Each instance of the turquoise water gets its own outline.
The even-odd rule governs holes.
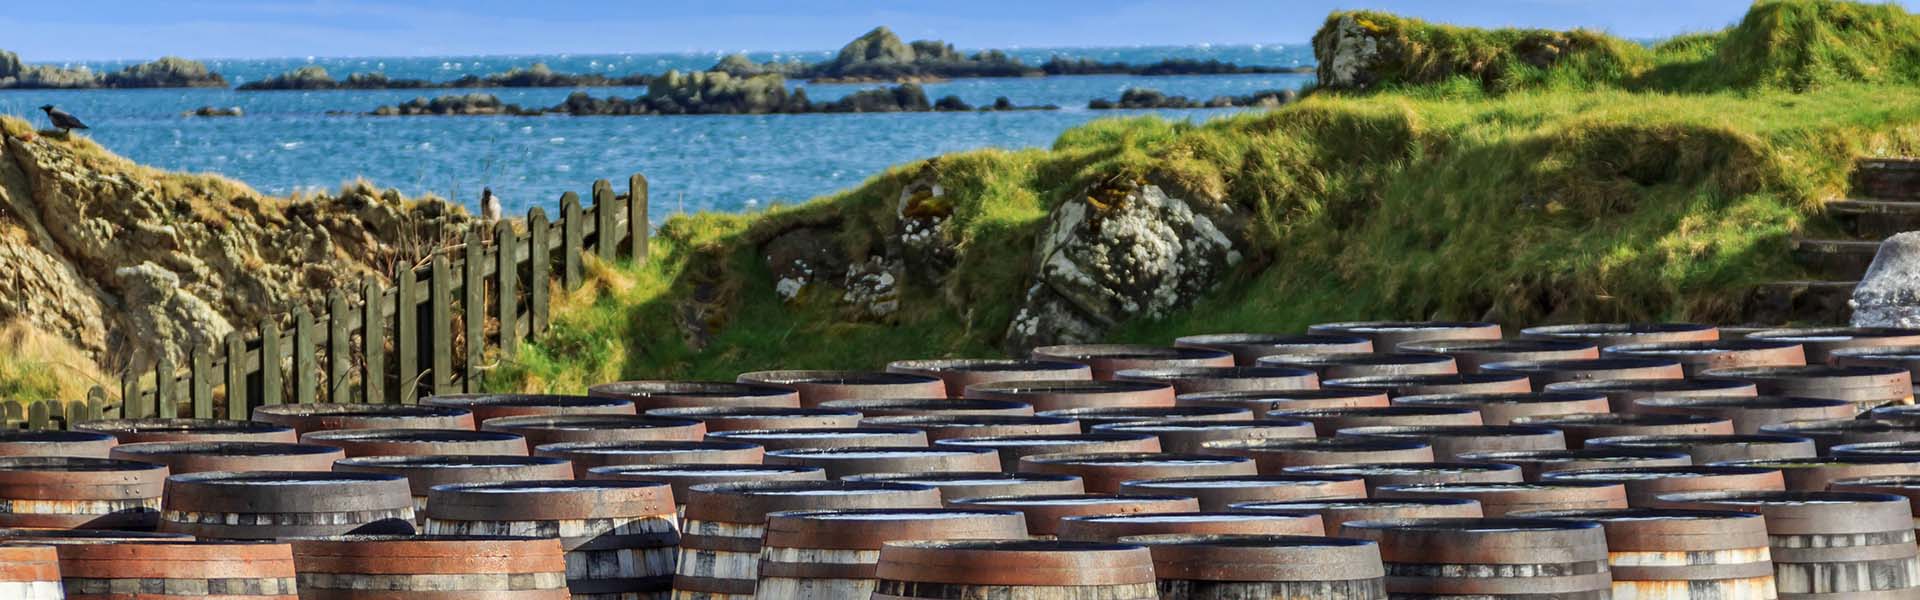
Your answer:
[[[419,96],[466,92],[449,90],[235,92],[230,90],[166,90],[0,91],[0,112],[46,122],[36,107],[50,102],[81,117],[94,128],[85,135],[135,161],[167,169],[220,173],[272,194],[331,188],[357,176],[413,194],[434,193],[473,204],[482,186],[491,186],[512,212],[554,204],[563,190],[585,192],[593,178],[621,181],[632,172],[644,172],[652,182],[654,214],[700,210],[748,211],[775,202],[791,203],[850,187],[890,165],[949,152],[984,147],[1045,147],[1066,129],[1095,118],[1152,112],[1175,118],[1207,119],[1225,111],[1087,111],[1088,99],[1117,97],[1128,87],[1151,87],[1170,94],[1205,97],[1301,87],[1312,80],[1305,74],[1170,77],[1086,76],[1019,79],[964,79],[925,86],[931,98],[952,94],[978,106],[1004,95],[1019,105],[1058,104],[1056,112],[627,117],[376,117],[328,115],[329,111],[365,112]],[[338,78],[355,71],[383,71],[392,77],[445,80],[543,62],[560,72],[646,73],[706,68],[719,58],[713,54],[634,54],[410,58],[235,59],[206,61],[235,85],[308,64],[324,65]],[[1035,65],[1053,54],[1146,64],[1167,58],[1213,58],[1245,65],[1294,66],[1311,63],[1310,48],[1294,45],[1020,50],[1010,52]],[[495,89],[483,90],[524,106],[553,106],[573,89]],[[247,114],[239,118],[191,118],[180,114],[202,106],[240,106]],[[875,85],[806,85],[811,99],[828,100]],[[637,96],[645,88],[590,88],[594,96]],[[798,57],[811,62],[829,53],[754,54],[755,59]],[[120,62],[85,63],[94,69],[118,69]]]

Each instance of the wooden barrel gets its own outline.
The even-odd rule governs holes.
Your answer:
[[[1241,391],[1307,389],[1318,389],[1317,373],[1308,369],[1282,367],[1235,366],[1231,367],[1196,367],[1122,370],[1114,373],[1117,380],[1149,381],[1166,383],[1173,386],[1177,394],[1217,391]]]
[[[1377,542],[1387,571],[1386,589],[1394,598],[1449,598],[1603,600],[1610,598],[1611,582],[1606,541],[1602,527],[1592,521],[1495,518],[1473,519],[1421,519],[1347,522],[1341,528],[1340,536]]]
[[[826,481],[825,471],[817,467],[786,465],[667,464],[655,465],[618,465],[598,467],[589,470],[586,480],[625,480],[665,482],[671,486],[674,499],[683,514],[693,486],[714,483],[731,483],[787,481]]]
[[[934,441],[934,447],[987,448],[997,452],[1000,464],[999,469],[1008,472],[1018,471],[1021,459],[1028,456],[1067,453],[1150,453],[1164,450],[1157,437],[1148,434],[1109,432],[1106,433],[1027,435],[957,438]]]
[[[1902,346],[1920,344],[1920,329],[1877,327],[1812,327],[1762,330],[1748,334],[1746,339],[1753,340],[1782,341],[1798,343],[1804,347],[1807,364],[1834,364],[1834,351],[1845,349]]]
[[[789,388],[726,382],[684,381],[623,381],[590,386],[588,390],[589,395],[627,400],[633,403],[639,413],[662,408],[723,408],[732,407],[799,408],[799,393]]]
[[[1843,366],[1884,366],[1904,369],[1912,373],[1920,368],[1920,345],[1854,348],[1835,350],[1831,355],[1832,364]]]
[[[1521,337],[1528,339],[1551,339],[1581,341],[1604,347],[1628,344],[1709,341],[1722,339],[1718,329],[1711,325],[1687,323],[1588,323],[1529,327],[1521,330]]]
[[[1544,391],[1552,393],[1599,393],[1608,397],[1610,412],[1638,412],[1634,404],[1639,400],[1656,397],[1745,396],[1754,396],[1758,394],[1757,387],[1750,382],[1736,380],[1699,378],[1690,375],[1688,379],[1596,380],[1563,382],[1548,384]]]
[[[1071,516],[1062,519],[1059,540],[1114,542],[1129,536],[1184,534],[1302,535],[1311,536],[1326,535],[1320,514],[1309,512],[1281,513],[1224,512],[1205,512],[1109,514]]]
[[[1250,409],[1213,406],[1175,407],[1115,407],[1064,409],[1038,412],[1039,416],[1074,419],[1079,423],[1083,432],[1091,432],[1097,425],[1153,421],[1251,421],[1254,415]]]
[[[1594,392],[1530,392],[1498,394],[1450,394],[1405,396],[1394,399],[1392,404],[1403,406],[1434,406],[1472,409],[1479,413],[1483,424],[1495,426],[1510,425],[1515,418],[1582,413],[1604,413],[1610,410],[1609,400],[1606,395]]]
[[[10,430],[0,432],[0,457],[39,456],[87,458],[107,458],[112,448],[119,443],[114,436],[103,433],[84,431],[38,430]]]
[[[1259,358],[1276,355],[1296,354],[1351,353],[1368,353],[1375,350],[1370,340],[1361,336],[1339,335],[1235,333],[1182,336],[1174,341],[1175,347],[1202,348],[1226,351],[1234,355],[1236,364],[1242,366],[1253,366]]]
[[[1431,446],[1425,442],[1403,439],[1341,438],[1315,438],[1311,439],[1273,439],[1224,441],[1206,443],[1203,454],[1212,454],[1247,457],[1254,461],[1258,472],[1270,474],[1282,472],[1287,467],[1334,464],[1373,463],[1432,462],[1435,457]]]
[[[1031,455],[1020,458],[1018,471],[1029,472],[1079,475],[1089,493],[1117,493],[1125,481],[1193,476],[1243,476],[1256,474],[1256,465],[1252,459],[1237,456],[1163,453],[1068,453]]]
[[[454,600],[462,598],[493,600],[568,600],[567,563],[557,538],[479,535],[423,535],[415,536],[346,536],[292,539],[291,544],[301,600],[381,600],[386,598],[416,600]]]
[[[214,472],[169,476],[160,527],[161,531],[190,534],[199,539],[268,540],[292,537],[356,534],[411,534],[414,511],[407,480],[402,476],[378,473],[257,471],[253,472]]]
[[[1034,412],[1032,406],[1022,402],[1004,400],[959,398],[835,400],[821,403],[820,408],[857,411],[867,418],[897,416],[1031,416]]]
[[[742,373],[736,380],[745,383],[790,388],[798,392],[801,407],[814,407],[825,401],[852,399],[941,397],[947,395],[946,384],[937,377],[908,373],[834,370],[779,370]]]
[[[168,473],[164,465],[122,460],[66,457],[25,456],[0,458],[0,527],[24,527],[152,530],[158,522],[163,489]]]
[[[255,442],[147,442],[120,445],[112,450],[112,458],[166,465],[170,475],[216,471],[331,471],[335,460],[346,457],[340,448],[319,445]]]
[[[1273,411],[1267,416],[1275,418],[1308,421],[1314,425],[1317,434],[1322,437],[1330,437],[1342,429],[1378,426],[1449,425],[1482,425],[1478,411],[1470,408],[1435,406],[1389,406],[1380,407],[1331,408]]]
[[[946,501],[947,506],[960,508],[1014,510],[1021,512],[1026,520],[1029,534],[1040,538],[1051,538],[1059,535],[1065,518],[1073,516],[1126,514],[1151,514],[1200,512],[1198,501],[1192,497],[1173,495],[1127,495],[1103,493],[997,496],[978,497]]]
[[[1463,454],[1486,452],[1565,449],[1567,444],[1561,431],[1552,428],[1515,425],[1498,426],[1480,425],[1434,425],[1430,426],[1379,426],[1346,428],[1338,431],[1337,435],[1343,437],[1398,438],[1423,441],[1430,445],[1437,459],[1452,460]]]
[[[1381,376],[1338,379],[1326,382],[1330,386],[1384,390],[1391,397],[1418,395],[1468,393],[1517,393],[1534,391],[1527,376],[1522,374],[1485,372],[1477,374]]]
[[[1801,344],[1794,342],[1741,339],[1691,342],[1673,342],[1621,345],[1604,347],[1602,356],[1666,358],[1680,362],[1687,377],[1693,378],[1718,369],[1797,366],[1806,364],[1805,350]]]
[[[1633,413],[1588,413],[1526,417],[1515,420],[1515,424],[1557,429],[1564,433],[1567,447],[1582,447],[1587,440],[1595,438],[1644,435],[1726,435],[1734,433],[1732,422],[1728,418],[1705,415]]]
[[[320,431],[302,434],[302,443],[340,448],[350,457],[369,456],[433,455],[463,454],[470,455],[528,455],[528,446],[524,437],[507,432],[427,429],[377,429]]]
[[[1907,499],[1897,495],[1845,492],[1759,492],[1739,491],[1670,494],[1660,500],[1678,507],[1758,513],[1764,517],[1777,588],[1783,598],[1887,599],[1916,597],[1920,589],[1920,560],[1916,560],[1913,523]]]
[[[674,502],[669,485],[661,482],[600,480],[594,481],[545,480],[441,485],[430,489],[427,504],[426,533],[438,535],[526,535],[543,538],[559,538],[565,557],[567,587],[577,596],[609,595],[655,597],[667,591],[675,568],[675,549],[680,541]]]
[[[289,545],[278,543],[191,541],[153,541],[134,543],[63,544],[56,547],[67,600],[170,600],[178,598],[204,598],[226,600],[297,600],[295,566]]]
[[[58,558],[53,546],[38,544],[16,542],[12,543],[0,543],[0,597],[16,600],[62,600],[63,594]]]
[[[755,597],[767,599],[820,600],[863,599],[870,597],[876,584],[875,573],[881,547],[887,542],[904,540],[1021,539],[1028,535],[1022,515],[1015,511],[906,508],[775,512],[768,516],[759,563]]]
[[[1877,407],[1892,404],[1911,404],[1913,399],[1911,374],[1903,368],[1876,366],[1849,366],[1808,365],[1783,367],[1756,367],[1708,371],[1705,375],[1750,381],[1756,385],[1761,394],[1846,400],[1854,404],[1857,413],[1864,413]]]
[[[1624,486],[1629,507],[1659,507],[1657,499],[1661,495],[1686,492],[1727,490],[1780,491],[1787,489],[1781,470],[1763,467],[1718,465],[1700,466],[1684,466],[1587,469],[1546,473],[1541,479],[1548,482],[1565,481],[1588,481],[1618,483]]]
[[[745,442],[725,441],[680,442],[675,441],[639,441],[635,442],[575,442],[544,445],[536,448],[533,455],[565,459],[572,463],[575,478],[585,479],[589,470],[596,467],[617,465],[656,464],[706,464],[755,465],[763,463],[764,449],[759,445]]]
[[[1894,441],[1890,442],[1870,442],[1838,445],[1830,448],[1829,454],[1836,457],[1879,456],[1920,456],[1920,442],[1910,441]]]
[[[992,471],[1000,466],[998,454],[992,449],[948,446],[932,447],[897,446],[893,447],[815,448],[769,451],[764,458],[768,464],[801,465],[822,467],[828,476],[835,479],[857,474]]]
[[[1797,436],[1812,439],[1820,453],[1828,453],[1834,446],[1881,442],[1909,442],[1920,441],[1920,425],[1894,421],[1845,418],[1815,421],[1799,421],[1762,426],[1762,432],[1767,434]]]
[[[574,475],[571,464],[563,459],[544,457],[476,455],[422,455],[418,456],[384,456],[345,458],[336,462],[332,469],[340,472],[377,473],[401,476],[406,479],[413,502],[416,526],[424,526],[427,496],[433,486],[454,484],[569,479]]]
[[[637,411],[633,402],[625,399],[594,396],[538,394],[451,394],[430,396],[420,400],[421,404],[436,406],[463,408],[472,412],[477,423],[483,423],[489,419],[522,416],[551,416],[581,414],[636,415]]]
[[[939,492],[933,487],[900,483],[768,481],[760,482],[702,484],[691,487],[673,586],[675,599],[754,598],[761,550],[768,514],[787,511],[884,508],[920,509],[939,508]]]
[[[458,408],[416,405],[376,404],[282,404],[258,406],[253,409],[253,420],[291,427],[301,434],[319,431],[350,429],[430,429],[473,430],[477,423],[470,411]]]
[[[1228,352],[1202,348],[1189,348],[1120,344],[1077,344],[1036,347],[1031,352],[1031,357],[1036,360],[1078,363],[1091,367],[1093,380],[1113,380],[1116,372],[1129,369],[1174,368],[1181,367],[1228,367],[1236,365],[1234,357]]]
[[[1569,381],[1640,379],[1679,379],[1685,377],[1680,363],[1671,359],[1654,357],[1610,357],[1602,358],[1490,363],[1482,366],[1481,374],[1515,374],[1527,376],[1536,390],[1543,390],[1548,384]]]
[[[969,385],[1014,381],[1053,380],[1088,380],[1092,378],[1092,370],[1085,365],[1071,362],[1010,359],[932,359],[895,361],[887,365],[888,372],[917,374],[941,378],[946,388],[945,397],[961,397]]]
[[[1490,518],[1504,517],[1509,513],[1533,510],[1547,510],[1625,508],[1629,507],[1624,485],[1611,482],[1570,481],[1544,481],[1517,483],[1451,483],[1381,486],[1375,496],[1391,498],[1418,497],[1444,497],[1469,498],[1480,502],[1483,513]]]
[[[1182,453],[1202,453],[1206,443],[1215,441],[1283,438],[1313,438],[1316,432],[1310,422],[1281,419],[1257,419],[1233,421],[1164,420],[1101,424],[1091,428],[1091,433],[1126,433],[1151,435],[1159,439],[1161,450]]]
[[[1257,366],[1275,368],[1300,368],[1314,371],[1323,384],[1332,380],[1361,377],[1407,375],[1438,375],[1458,373],[1457,361],[1452,357],[1440,354],[1408,353],[1334,353],[1305,355],[1281,355],[1264,357],[1255,362]]]
[[[1273,475],[1181,476],[1124,481],[1119,487],[1119,493],[1137,495],[1169,495],[1194,497],[1203,511],[1225,511],[1231,504],[1265,501],[1347,498],[1365,498],[1368,490],[1361,477],[1348,475],[1283,473]]]
[[[1320,408],[1357,407],[1381,407],[1389,405],[1389,399],[1384,391],[1338,388],[1322,388],[1313,390],[1266,391],[1252,392],[1208,392],[1177,395],[1175,406],[1223,406],[1248,408],[1258,417],[1265,417],[1270,411]]]
[[[922,431],[928,440],[935,443],[948,439],[1009,436],[1073,434],[1081,432],[1080,424],[1072,418],[1045,416],[960,415],[921,416],[872,417],[862,421],[863,426],[912,428]]]
[[[1315,324],[1308,328],[1308,333],[1317,334],[1352,335],[1366,337],[1372,341],[1376,349],[1392,349],[1409,342],[1459,339],[1496,340],[1502,337],[1501,327],[1497,323],[1481,322],[1418,321],[1359,321]]]
[[[1655,397],[1636,400],[1633,412],[1655,414],[1682,414],[1725,418],[1731,422],[1734,434],[1759,434],[1764,426],[1806,420],[1849,419],[1854,417],[1852,404],[1843,400],[1770,396],[1704,396],[1700,397]]]
[[[1587,448],[1585,449],[1515,451],[1469,453],[1460,455],[1456,458],[1464,462],[1514,465],[1519,467],[1523,481],[1539,481],[1545,473],[1600,468],[1628,468],[1682,466],[1694,464],[1689,456],[1680,452],[1646,449],[1612,448]]]
[[[1614,599],[1687,600],[1706,598],[1767,600],[1777,596],[1764,518],[1756,514],[1728,511],[1635,508],[1617,509],[1528,512],[1515,517],[1599,522],[1606,536]]]
[[[1907,498],[1915,513],[1915,528],[1920,530],[1920,476],[1906,475],[1879,476],[1852,478],[1836,480],[1829,484],[1828,491],[1890,494]]]
[[[50,545],[116,543],[130,543],[160,541],[193,541],[193,536],[185,534],[141,531],[94,529],[4,528],[0,528],[0,541],[11,542],[27,542]]]
[[[706,437],[710,441],[722,441],[743,442],[759,445],[769,451],[790,449],[852,447],[927,447],[927,435],[919,429],[892,427],[860,427],[855,428],[798,429],[784,430],[743,430],[716,432]]]
[[[770,407],[706,408],[669,408],[653,409],[647,412],[647,416],[697,420],[704,424],[708,432],[739,430],[793,429],[816,428],[845,428],[858,426],[861,416],[858,412],[849,410],[814,408],[776,408]]]
[[[1151,554],[1142,546],[1080,542],[1005,540],[893,541],[881,551],[877,568],[878,583],[871,600],[954,600],[994,598],[1033,599],[1158,600]]]
[[[1894,405],[1875,408],[1865,416],[1870,419],[1905,424],[1911,424],[1920,423],[1920,408],[1916,408],[1916,405]]]
[[[1410,485],[1448,483],[1504,483],[1524,481],[1522,470],[1517,465],[1493,463],[1454,462],[1424,462],[1416,463],[1354,464],[1322,465],[1286,468],[1285,473],[1306,475],[1359,477],[1364,483],[1366,494],[1371,494],[1382,485]]]
[[[1070,475],[976,471],[971,472],[919,473],[888,473],[847,476],[843,481],[875,481],[905,483],[931,486],[938,489],[944,501],[991,496],[1081,494],[1085,492],[1081,477]]]
[[[297,442],[298,435],[292,427],[259,421],[242,421],[207,419],[157,418],[118,419],[83,421],[73,426],[74,430],[112,435],[122,443],[212,441],[239,441],[285,443]]]
[[[1174,405],[1175,394],[1171,385],[1156,382],[1126,381],[1035,380],[1031,381],[1009,381],[970,385],[965,393],[966,397],[1017,401],[1031,405],[1036,412],[1076,408],[1132,406],[1137,407],[1166,407]]]
[[[1261,513],[1274,512],[1285,514],[1308,512],[1320,515],[1328,533],[1337,533],[1341,525],[1347,522],[1398,519],[1453,518],[1479,518],[1483,516],[1478,502],[1471,498],[1371,498],[1304,500],[1241,503],[1230,507],[1234,511]]]
[[[1518,339],[1514,340],[1435,340],[1405,343],[1395,350],[1402,352],[1440,354],[1453,357],[1460,372],[1479,373],[1484,365],[1503,362],[1586,359],[1599,358],[1598,346],[1584,341]]]
[[[1825,491],[1834,480],[1864,477],[1920,475],[1920,456],[1883,456],[1818,457],[1727,461],[1713,464],[1728,466],[1744,466],[1781,470],[1787,491]]]
[[[1806,437],[1762,434],[1752,435],[1735,434],[1731,435],[1681,435],[1608,437],[1589,439],[1586,445],[1588,449],[1622,450],[1648,450],[1680,453],[1689,456],[1694,464],[1701,465],[1734,460],[1796,458],[1816,456],[1816,447],[1814,441]]]
[[[1283,598],[1337,598],[1349,600],[1383,600],[1387,598],[1383,567],[1377,545],[1369,541],[1326,537],[1289,535],[1176,535],[1131,536],[1118,541],[1146,545],[1152,555],[1161,598],[1192,600],[1227,600]]]
[[[655,441],[700,441],[706,434],[706,425],[698,420],[644,416],[618,415],[563,415],[550,416],[503,417],[489,420],[481,425],[482,430],[510,433],[522,436],[530,448],[548,444],[578,442]]]

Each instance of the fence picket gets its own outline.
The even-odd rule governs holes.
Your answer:
[[[89,390],[88,397],[86,401],[87,414],[84,420],[92,420],[105,418],[108,402],[106,391],[99,386],[95,386]]]
[[[189,384],[191,408],[194,418],[204,418],[209,419],[213,417],[212,392],[214,373],[211,362],[212,351],[211,347],[197,345],[190,348],[190,375]]]
[[[364,368],[362,375],[362,393],[365,403],[388,403],[384,389],[386,371],[384,361],[384,341],[387,332],[384,314],[384,292],[376,278],[368,275],[363,284],[362,325],[362,337]]]
[[[249,366],[246,360],[246,344],[238,330],[229,333],[225,340],[226,364],[226,387],[227,419],[246,420],[249,414],[248,404],[250,396],[248,389]]]
[[[127,418],[137,418],[139,400],[142,394],[138,381],[140,373],[130,368],[121,374],[120,384],[121,400],[116,416]]]
[[[295,313],[294,354],[294,366],[295,388],[294,403],[305,404],[317,402],[318,392],[316,349],[316,343],[313,317],[306,309],[300,308]]]
[[[562,269],[563,289],[569,291],[576,289],[582,284],[582,254],[584,242],[584,220],[578,196],[573,192],[566,192],[562,197],[562,215],[560,224],[563,230],[562,253]]]
[[[270,316],[261,324],[261,374],[259,379],[260,405],[275,405],[284,403],[285,392],[282,373],[283,361],[282,333],[279,323]]]
[[[174,418],[177,414],[175,386],[177,370],[170,355],[162,351],[158,360],[155,371],[156,379],[156,391],[154,401],[154,411],[148,414],[161,418]]]
[[[326,319],[328,328],[327,355],[327,401],[334,403],[352,403],[351,377],[352,363],[351,349],[350,306],[341,290],[336,289],[328,294],[328,313]]]
[[[28,407],[27,429],[49,429],[50,417],[50,407],[47,405],[55,400],[41,400],[32,402]]]
[[[619,215],[615,205],[617,201],[610,182],[605,179],[598,179],[593,184],[592,191],[596,222],[595,249],[599,257],[605,261],[613,260],[620,240],[616,223]]]
[[[396,402],[403,404],[416,404],[419,397],[419,358],[421,354],[420,341],[420,308],[416,301],[418,296],[418,284],[417,273],[409,266],[402,266],[396,275],[395,338],[396,380]]]
[[[548,328],[548,299],[551,271],[550,241],[551,227],[544,210],[539,207],[529,209],[528,222],[530,251],[528,289],[528,297],[530,324],[529,334],[536,337]]]
[[[61,429],[72,429],[74,425],[92,419],[88,414],[88,401],[61,402],[64,413],[60,415],[62,422]]]
[[[643,174],[635,174],[629,177],[629,190],[627,210],[629,256],[636,265],[645,264],[649,256],[649,240],[650,234],[649,211],[650,196],[648,182]]]
[[[478,382],[485,351],[484,327],[486,316],[486,283],[484,272],[487,264],[477,228],[467,231],[464,249],[464,274],[462,307],[465,344],[465,357],[461,389],[467,393],[478,392]]]
[[[430,335],[426,342],[427,350],[431,355],[431,393],[435,395],[454,394],[452,384],[452,328],[450,316],[451,289],[450,263],[445,253],[437,253],[432,257],[429,288]]]
[[[518,236],[510,222],[503,221],[496,223],[496,283],[495,287],[497,315],[499,323],[499,336],[500,358],[509,359],[517,355],[517,347],[520,339],[518,331],[517,313],[518,309],[517,286],[519,277],[518,258]]]

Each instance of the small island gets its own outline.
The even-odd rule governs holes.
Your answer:
[[[66,68],[44,65],[31,65],[23,63],[17,54],[0,49],[0,89],[121,89],[144,88],[225,88],[228,84],[220,74],[212,72],[202,62],[171,56],[126,67],[119,71],[102,73],[83,68]]]
[[[375,116],[472,115],[530,116],[544,114],[563,114],[577,116],[636,115],[768,114],[1005,111],[1022,110],[1055,110],[1057,106],[1017,106],[1003,96],[990,105],[977,108],[952,95],[931,101],[920,85],[911,83],[857,92],[833,101],[814,102],[809,99],[804,88],[788,89],[783,75],[769,74],[741,77],[718,71],[684,73],[671,71],[653,81],[645,95],[629,99],[618,97],[596,98],[585,92],[575,92],[558,105],[546,108],[529,108],[507,103],[490,94],[449,95],[431,99],[421,97],[400,105],[382,106],[367,114]]]
[[[343,80],[334,79],[324,67],[310,65],[258,81],[242,84],[237,89],[241,91],[296,90],[338,90],[464,88],[530,88],[644,86],[654,78],[650,75],[609,76],[605,75],[556,73],[543,63],[537,63],[527,68],[515,68],[504,72],[485,75],[467,75],[444,83],[417,79],[393,79],[382,73],[352,73]]]

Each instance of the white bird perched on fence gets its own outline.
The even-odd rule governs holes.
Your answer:
[[[498,198],[492,193],[490,188],[483,188],[481,203],[482,219],[489,221],[499,221],[502,217],[502,207]]]

